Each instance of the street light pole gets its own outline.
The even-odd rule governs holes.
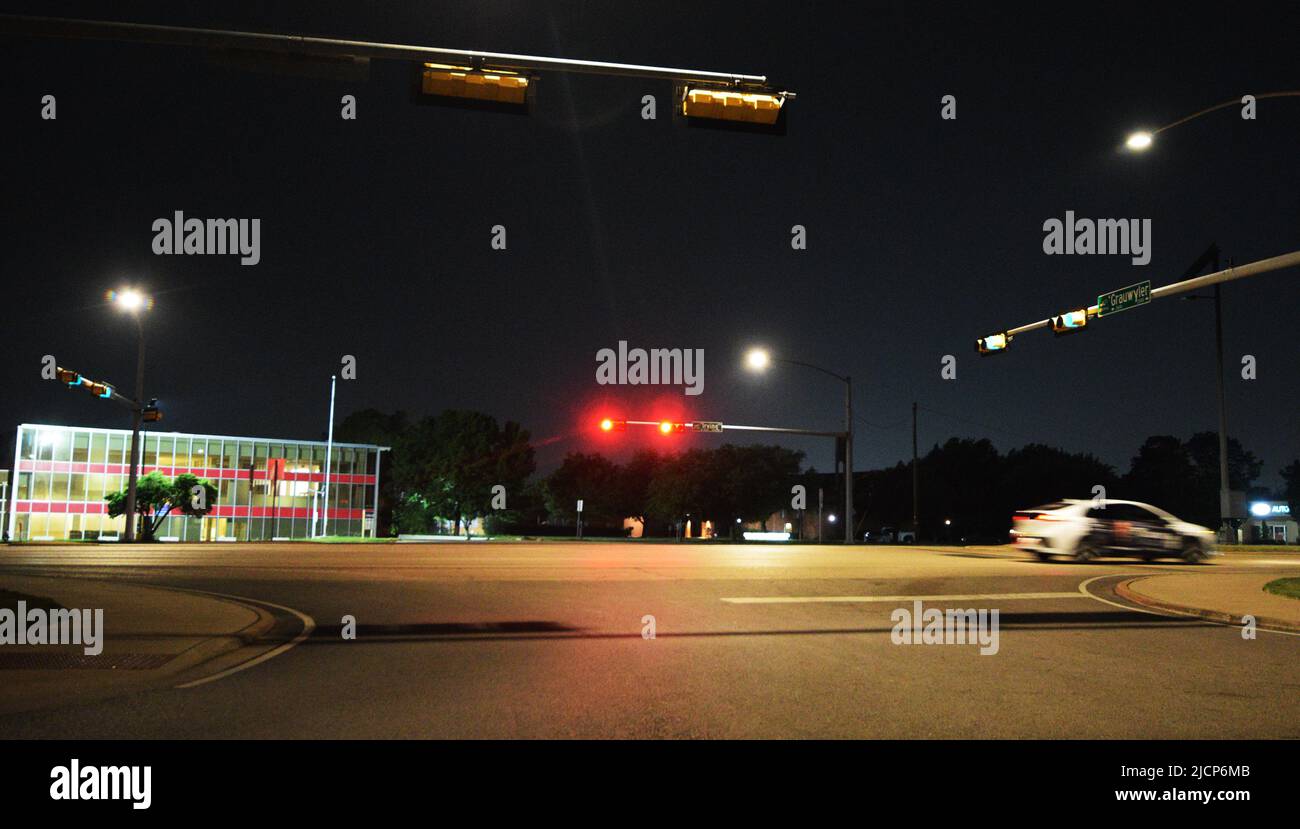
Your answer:
[[[125,542],[129,543],[136,540],[137,517],[136,512],[137,490],[140,450],[139,442],[143,416],[144,384],[145,344],[143,324],[138,311],[134,314],[138,333],[138,346],[136,376],[135,397],[136,404],[132,408],[132,433],[129,450],[130,455],[125,513],[126,517]]]
[[[853,459],[852,440],[853,432],[852,403],[852,380],[850,375],[842,375],[819,366],[796,360],[771,356],[765,349],[757,348],[751,350],[746,358],[750,369],[762,371],[770,362],[777,362],[805,367],[823,373],[845,383],[845,426],[842,435],[844,442],[845,508],[844,517],[845,534],[844,544],[853,544],[854,523],[853,506]]]
[[[330,477],[332,458],[332,440],[335,406],[336,376],[331,375],[331,388],[329,418],[327,438],[327,453],[324,474],[324,479],[322,513],[322,537],[328,535],[328,512],[330,504]]]

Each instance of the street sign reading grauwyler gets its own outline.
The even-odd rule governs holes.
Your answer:
[[[1149,303],[1151,298],[1151,282],[1147,280],[1137,284],[1101,295],[1097,299],[1099,317],[1118,312]]]

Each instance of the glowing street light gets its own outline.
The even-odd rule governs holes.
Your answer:
[[[1152,146],[1154,137],[1152,133],[1145,131],[1138,131],[1129,135],[1126,141],[1126,145],[1128,149],[1139,152],[1147,149]]]
[[[749,369],[755,371],[763,371],[770,365],[770,355],[765,349],[759,348],[753,348],[748,353],[746,357],[746,363]]]

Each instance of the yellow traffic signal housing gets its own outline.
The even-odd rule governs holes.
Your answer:
[[[437,99],[441,102],[518,111],[525,111],[531,102],[531,94],[535,84],[533,78],[513,71],[492,69],[476,69],[472,67],[425,63],[420,66],[417,92],[422,99]]]
[[[1084,329],[1088,322],[1088,314],[1087,309],[1077,309],[1054,316],[1050,320],[1053,333],[1058,336],[1064,334]]]
[[[768,91],[685,85],[681,89],[681,114],[689,118],[700,118],[769,126],[775,126],[782,113],[786,94]]]
[[[112,387],[106,384],[92,381],[86,381],[83,379],[82,381],[88,392],[98,397],[107,399],[112,397],[113,393]]]
[[[56,368],[56,379],[60,382],[69,385],[78,385],[80,382],[80,375],[75,371],[68,369],[60,368]]]
[[[1005,351],[1012,337],[1004,332],[1001,332],[977,339],[976,344],[976,349],[979,354],[984,355]]]
[[[161,411],[155,407],[150,407],[143,410],[142,415],[142,420],[145,422],[157,422],[163,420],[163,415]]]

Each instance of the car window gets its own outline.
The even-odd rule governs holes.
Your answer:
[[[1108,517],[1113,520],[1136,522],[1158,523],[1160,519],[1155,514],[1144,508],[1133,504],[1116,504],[1108,507],[1105,512],[1109,513]]]

